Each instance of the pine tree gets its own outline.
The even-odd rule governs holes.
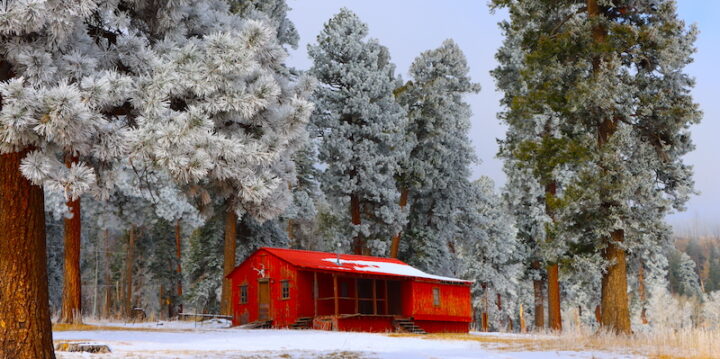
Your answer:
[[[576,164],[564,193],[566,205],[562,215],[576,225],[566,228],[575,233],[578,242],[603,256],[605,263],[601,286],[602,325],[615,332],[630,333],[627,289],[626,252],[635,245],[645,222],[661,217],[673,208],[681,208],[692,189],[691,171],[682,161],[682,156],[692,149],[688,127],[700,120],[700,114],[689,93],[694,81],[681,71],[691,60],[696,29],[688,29],[677,17],[674,1],[599,2],[592,0],[582,3],[567,1],[560,2],[496,0],[493,6],[509,8],[511,29],[517,32],[524,55],[522,62],[522,78],[527,91],[513,99],[511,109],[518,120],[544,114],[549,110],[559,115],[558,138],[587,150],[587,160]]]
[[[0,248],[0,267],[7,278],[0,285],[4,304],[0,309],[0,316],[10,324],[0,326],[0,354],[7,357],[53,358],[49,318],[45,253],[45,227],[42,185],[50,190],[62,193],[75,208],[76,216],[68,223],[73,230],[65,247],[72,255],[72,261],[65,261],[75,269],[79,268],[79,196],[88,191],[102,193],[103,174],[93,169],[93,164],[111,162],[124,148],[122,120],[113,116],[128,98],[131,81],[117,71],[113,59],[118,57],[114,47],[103,36],[107,28],[106,17],[114,13],[113,3],[99,4],[93,1],[66,2],[47,1],[43,2],[14,2],[2,5],[3,19],[0,24],[2,55],[0,70],[2,109],[0,116],[0,164],[2,174],[0,213],[0,227],[5,228],[0,243],[8,248]],[[80,305],[79,270],[67,272],[65,287],[74,289],[68,295],[67,317],[79,315]],[[115,39],[126,39],[128,34],[112,33]],[[25,283],[26,288],[19,288],[17,283]]]
[[[518,284],[523,271],[523,262],[525,258],[525,249],[518,240],[517,231],[507,206],[499,195],[495,193],[493,181],[487,177],[481,177],[478,181],[472,182],[464,192],[468,211],[463,211],[459,222],[463,228],[456,240],[459,248],[462,262],[458,271],[462,276],[475,281],[472,288],[473,298],[473,307],[488,316],[491,328],[504,329],[509,324],[517,311],[517,305],[521,299],[518,293]]]
[[[690,256],[673,248],[669,256],[669,285],[672,292],[686,296],[700,296],[702,292],[700,288],[699,279],[696,270],[696,265]]]
[[[140,90],[134,106],[140,110],[136,127],[133,131],[133,159],[167,170],[175,181],[196,197],[200,207],[225,211],[224,272],[229,273],[235,266],[235,240],[238,220],[247,214],[262,222],[277,217],[290,202],[289,184],[295,176],[291,155],[305,142],[305,127],[313,107],[306,99],[312,91],[312,81],[304,78],[292,83],[283,75],[286,52],[278,42],[272,25],[232,14],[226,1],[206,1],[161,9],[151,1],[138,8],[139,13],[153,15],[144,19],[158,54],[150,62],[149,73],[139,85]],[[230,283],[224,280],[221,313],[230,314]]]
[[[287,17],[287,13],[291,10],[287,4],[286,0],[232,0],[230,9],[244,19],[261,19],[266,21],[274,28],[278,42],[282,45],[289,45],[294,49],[298,47],[299,35],[292,21]]]
[[[538,272],[543,263],[547,278],[548,326],[554,330],[562,330],[559,265],[565,247],[559,232],[558,216],[563,202],[561,198],[564,186],[562,173],[567,171],[567,167],[574,162],[582,160],[583,154],[576,145],[560,138],[558,131],[558,114],[545,107],[541,113],[530,115],[513,111],[512,107],[516,98],[528,95],[528,86],[524,83],[525,79],[521,76],[523,69],[523,58],[527,55],[521,44],[521,32],[517,31],[505,21],[501,26],[506,37],[503,45],[495,56],[501,65],[492,71],[498,86],[505,94],[500,104],[509,109],[498,116],[510,126],[498,154],[505,160],[505,170],[508,175],[533,176],[532,181],[542,188],[539,192],[528,194],[518,193],[514,196],[537,196],[522,201],[530,205],[543,207],[528,209],[545,218],[530,217],[529,228],[540,226],[546,227],[533,232],[543,237],[525,238],[527,242],[536,244],[536,260],[530,263],[532,272]],[[536,309],[542,310],[540,302],[542,283],[536,282]],[[521,187],[519,189],[529,190],[531,188]]]
[[[506,159],[504,167],[507,178],[507,182],[503,190],[503,199],[507,204],[516,224],[519,239],[528,252],[528,261],[525,265],[525,277],[533,282],[534,327],[540,329],[545,327],[545,294],[546,275],[543,269],[547,250],[542,240],[546,237],[546,228],[551,222],[545,211],[545,189],[536,179],[530,169],[520,166],[512,160]]]
[[[458,235],[460,224],[456,221],[466,202],[464,191],[469,185],[470,166],[476,158],[468,136],[471,113],[469,105],[464,100],[464,95],[479,92],[479,85],[472,82],[468,74],[469,70],[465,56],[454,41],[446,39],[439,48],[424,52],[416,58],[410,68],[411,82],[397,90],[399,101],[408,111],[407,143],[412,145],[407,156],[402,162],[398,181],[401,194],[401,202],[409,203],[408,221],[404,236],[406,242],[403,258],[425,270],[442,273],[451,273],[449,245]],[[392,248],[397,252],[400,236],[395,236]]]
[[[349,208],[346,225],[341,229],[343,237],[353,239],[350,246],[354,253],[386,254],[388,239],[399,231],[404,222],[404,216],[399,206],[395,177],[399,170],[400,161],[406,156],[407,152],[404,136],[407,121],[404,112],[393,96],[397,83],[388,51],[375,40],[367,40],[368,28],[354,13],[347,9],[343,9],[326,23],[317,40],[317,44],[308,46],[308,52],[314,63],[310,73],[318,79],[321,84],[315,94],[316,111],[312,119],[322,138],[319,150],[319,159],[326,165],[321,181],[323,190],[334,208]]]

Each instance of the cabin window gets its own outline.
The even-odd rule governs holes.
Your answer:
[[[440,305],[440,288],[438,287],[434,287],[433,290],[433,305],[437,307],[441,306]]]
[[[290,285],[289,280],[285,280],[281,281],[281,298],[284,299],[289,299],[290,297]]]
[[[248,300],[248,286],[246,285],[241,285],[240,288],[240,304],[247,304]]]
[[[340,283],[340,297],[349,297],[349,292],[348,283],[344,281]]]

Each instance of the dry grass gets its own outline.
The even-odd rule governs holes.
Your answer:
[[[414,337],[432,340],[466,340],[475,341],[492,345],[492,349],[503,351],[586,351],[591,350],[606,351],[647,356],[654,359],[703,359],[720,358],[720,331],[714,331],[698,329],[655,331],[651,333],[640,333],[629,336],[616,335],[605,332],[600,332],[582,328],[573,328],[560,333],[545,332],[514,336],[504,336],[461,334],[430,334],[426,335],[406,334],[388,334],[392,337]]]
[[[174,329],[152,328],[129,327],[115,326],[100,326],[84,324],[67,324],[55,323],[51,326],[53,331],[133,331],[156,332],[177,332],[190,331],[186,329]]]

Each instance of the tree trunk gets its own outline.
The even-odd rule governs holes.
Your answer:
[[[644,273],[644,264],[641,259],[639,263],[638,274],[638,291],[639,299],[641,307],[641,320],[643,324],[648,324],[646,312],[646,290],[644,280],[645,282]]]
[[[601,314],[602,326],[613,332],[627,334],[631,334],[631,330],[629,310],[627,290],[626,255],[624,250],[618,246],[624,241],[624,232],[621,230],[617,230],[612,233],[611,239],[603,252],[603,258],[610,263],[602,278],[601,307]]]
[[[238,221],[236,212],[229,205],[225,220],[224,247],[224,259],[221,301],[221,314],[226,315],[232,315],[231,290],[231,281],[225,277],[231,273],[235,266],[236,239],[237,221]]]
[[[400,239],[403,232],[400,232],[393,236],[390,249],[390,258],[397,258],[398,256]],[[401,209],[402,209],[406,206],[408,202],[409,192],[409,188],[403,188],[401,192],[400,200],[399,204]]]
[[[177,275],[177,307],[178,313],[183,313],[182,297],[183,293],[182,282],[182,273],[181,262],[182,258],[181,237],[181,227],[180,220],[177,220],[175,227],[175,237],[176,251],[177,269],[176,267]]]
[[[103,307],[101,312],[102,318],[109,318],[112,302],[112,288],[110,284],[111,282],[111,275],[109,267],[110,260],[109,241],[109,230],[105,228],[104,233],[105,242],[104,267],[104,277],[103,281],[104,291],[104,300]]]
[[[489,331],[489,319],[488,315],[489,309],[489,304],[488,291],[487,284],[483,284],[482,286],[484,293],[484,299],[483,297],[484,304],[481,321],[482,331],[485,332]]]
[[[30,183],[19,170],[20,162],[31,149],[27,149],[23,151],[0,155],[0,274],[2,278],[0,282],[0,358],[35,359],[55,358],[53,347],[49,306],[43,188]],[[9,79],[9,65],[3,62],[0,65],[0,80]]]
[[[47,268],[44,198],[43,190],[40,186],[32,185],[22,174],[19,168],[21,161],[33,148],[27,148],[21,151],[0,155],[0,274],[2,278],[0,282],[0,358],[37,359],[55,358],[53,348],[49,303]],[[0,81],[10,80],[14,75],[10,64],[0,58]],[[3,102],[0,97],[0,110]]]
[[[60,323],[82,323],[82,306],[80,262],[81,230],[81,207],[80,198],[66,202],[72,216],[73,217],[64,219],[64,263],[63,286],[61,314],[59,320]],[[72,164],[78,162],[78,157],[70,154],[65,155],[65,164],[69,169]]]
[[[555,330],[562,330],[561,305],[559,279],[559,264],[552,264],[547,267],[548,279],[548,320],[549,328]]]
[[[133,298],[133,270],[135,258],[134,259],[135,235],[135,226],[131,225],[128,235],[128,244],[126,261],[125,286],[126,293],[125,294],[125,316],[129,318],[132,314],[133,304],[132,300]]]
[[[544,297],[543,293],[544,285],[545,284],[543,279],[533,280],[534,294],[534,325],[536,329],[540,329],[545,327],[544,314]],[[539,270],[541,266],[539,261],[535,261],[532,263],[532,267]]]
[[[547,266],[548,282],[548,324],[550,329],[555,330],[562,330],[561,305],[561,301],[559,279],[559,266],[557,263],[553,263]],[[557,186],[556,182],[552,181],[546,185],[546,212],[555,224],[556,220],[554,209],[551,204],[552,199],[555,197],[557,190]],[[552,242],[554,239],[551,233],[547,233],[546,242]]]
[[[354,194],[350,196],[350,204],[351,220],[353,225],[361,225],[361,215],[360,200],[357,195]],[[365,244],[361,234],[358,234],[353,240],[352,247],[353,253],[358,254],[365,254]]]
[[[618,244],[624,242],[624,230],[616,229],[611,234],[610,238],[604,238],[606,247],[603,251],[603,256],[609,263],[607,270],[603,273],[601,295],[601,314],[602,326],[613,332],[631,334],[628,297],[627,292],[627,276],[625,252]],[[597,143],[601,151],[617,130],[617,119],[608,117],[602,120],[598,127]],[[606,43],[607,31],[601,24],[593,27],[593,41],[598,44]],[[597,0],[587,0],[587,6],[588,16],[591,20],[601,16]],[[593,58],[593,75],[598,76],[602,59],[601,55]],[[616,205],[612,203],[603,204],[607,209]],[[607,170],[603,170],[605,177],[608,177]],[[601,194],[601,198],[610,197],[605,194]]]

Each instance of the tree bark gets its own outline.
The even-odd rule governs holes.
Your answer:
[[[489,318],[488,314],[489,310],[489,300],[488,295],[489,297],[488,291],[487,284],[485,283],[481,285],[484,293],[483,296],[483,310],[481,314],[481,327],[483,332],[487,332],[489,329]]]
[[[398,256],[400,239],[403,232],[398,232],[392,239],[391,243],[390,252],[390,258],[397,258]],[[408,202],[409,192],[409,188],[403,188],[401,192],[399,204],[401,209],[402,209],[406,206]]]
[[[22,151],[0,155],[0,273],[3,277],[0,281],[0,358],[36,359],[55,358],[53,348],[49,307],[43,188],[30,183],[19,170],[20,162],[31,149],[26,149]],[[7,75],[7,70],[0,65],[0,74]]]
[[[176,251],[177,269],[176,267],[177,275],[177,307],[178,313],[182,313],[183,311],[182,297],[183,293],[182,282],[182,273],[181,262],[182,258],[181,237],[181,225],[180,220],[177,220],[175,227],[175,237]]]
[[[543,296],[544,284],[545,284],[543,279],[533,280],[534,294],[534,325],[536,329],[540,329],[545,327],[544,314],[544,294]],[[538,270],[540,269],[541,265],[539,261],[535,261],[532,263],[532,267]]]
[[[128,235],[128,244],[126,261],[125,286],[126,293],[125,294],[125,316],[129,318],[132,314],[133,304],[132,300],[133,294],[133,270],[135,258],[134,259],[135,235],[135,226],[131,225]]]
[[[602,278],[601,307],[601,314],[602,326],[613,332],[627,334],[631,334],[631,329],[628,300],[627,289],[626,257],[625,252],[620,246],[624,239],[624,234],[622,230],[617,230],[612,233],[611,238],[603,252],[603,258],[610,263]]]
[[[81,233],[81,205],[79,197],[78,199],[69,201],[66,203],[73,217],[64,219],[64,262],[63,287],[61,313],[59,320],[60,323],[82,323],[82,297],[81,284],[80,261]],[[65,155],[65,164],[69,169],[72,164],[78,162],[78,157],[70,154]]]
[[[555,330],[562,330],[561,305],[559,279],[559,264],[552,264],[547,267],[548,279],[548,320],[549,328]]]
[[[235,266],[236,239],[237,227],[237,214],[229,205],[228,208],[225,221],[224,246],[224,259],[221,301],[221,314],[226,315],[232,315],[231,290],[231,281],[225,277],[231,273]]]
[[[559,266],[557,263],[553,263],[547,266],[548,282],[548,324],[550,329],[555,330],[562,330],[561,305],[561,301],[559,279]],[[545,189],[546,195],[546,212],[555,224],[556,218],[551,202],[556,195],[557,191],[557,186],[556,182],[552,181],[547,184]],[[554,239],[552,234],[548,232],[546,241],[551,243]]]
[[[102,317],[106,318],[110,317],[110,312],[112,304],[112,288],[110,284],[111,282],[111,275],[109,267],[110,260],[109,241],[109,230],[105,228],[104,233],[105,242],[104,267],[103,271],[104,275],[103,283],[104,287],[104,300],[103,307],[101,313]]]
[[[646,290],[644,280],[645,282],[644,273],[644,264],[642,260],[639,261],[638,276],[638,291],[639,299],[641,307],[641,320],[643,324],[648,324],[646,312]]]
[[[361,215],[360,200],[358,195],[354,194],[350,196],[350,205],[351,221],[353,225],[361,225]],[[352,248],[354,254],[364,254],[365,250],[365,244],[361,234],[359,234],[353,239]]]

